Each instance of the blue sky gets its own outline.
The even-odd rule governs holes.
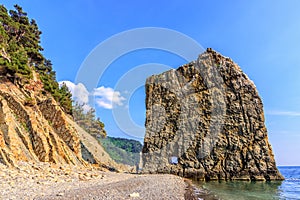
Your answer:
[[[105,40],[118,33],[135,28],[152,27],[159,27],[171,29],[182,33],[194,39],[205,48],[211,47],[226,56],[231,57],[254,82],[263,100],[265,110],[266,122],[270,139],[278,165],[300,165],[300,123],[300,77],[300,1],[296,0],[281,1],[277,0],[265,0],[239,1],[235,0],[223,1],[181,1],[177,0],[171,1],[154,0],[150,1],[83,0],[45,1],[36,0],[24,1],[19,1],[7,1],[3,3],[10,10],[13,4],[20,4],[31,18],[35,18],[43,33],[42,38],[42,45],[44,49],[44,55],[51,60],[57,73],[57,80],[62,81],[67,80],[75,83],[77,73],[85,59],[95,47]],[[119,79],[130,70],[137,66],[147,63],[160,63],[175,68],[187,62],[185,59],[167,52],[153,49],[145,49],[128,53],[115,60],[105,72],[93,93],[98,96],[96,107],[97,113],[106,125],[107,133],[112,136],[130,137],[119,130],[114,122],[109,104],[112,99],[112,93]],[[145,112],[143,88],[139,88],[131,97],[129,103],[129,112],[136,124],[143,125]],[[113,99],[118,106],[125,106],[124,94],[120,92]]]

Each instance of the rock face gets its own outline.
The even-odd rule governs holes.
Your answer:
[[[146,82],[146,132],[143,150],[143,173],[170,173],[199,180],[279,180],[283,179],[276,166],[271,146],[268,140],[267,131],[264,122],[263,104],[254,84],[231,59],[224,57],[211,49],[207,49],[197,60],[180,67],[176,70],[172,70],[148,78]]]
[[[61,109],[51,97],[47,98],[38,98],[28,91],[22,91],[15,85],[10,82],[3,79],[0,85],[0,109],[1,121],[0,136],[1,140],[0,149],[0,162],[9,165],[15,165],[17,161],[37,161],[59,163],[69,163],[78,164],[83,162],[80,159],[81,155],[79,139],[75,130],[67,124],[65,123],[66,117]]]
[[[57,164],[69,164],[83,167],[91,164],[95,164],[99,166],[112,167],[116,168],[117,164],[113,161],[98,142],[91,136],[83,130],[65,114],[56,101],[49,95],[42,94],[42,90],[43,86],[38,77],[21,86],[8,80],[5,76],[0,76],[0,163],[10,166],[18,166],[18,163],[23,161],[32,163],[47,162]]]

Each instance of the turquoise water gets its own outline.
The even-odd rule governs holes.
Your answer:
[[[300,166],[298,167],[278,167],[278,168],[286,180],[282,181],[264,182],[244,182],[240,181],[230,182],[220,182],[216,181],[212,182],[198,183],[199,188],[203,188],[209,190],[211,199],[236,200],[254,200],[259,199],[263,200],[280,199],[300,199]]]

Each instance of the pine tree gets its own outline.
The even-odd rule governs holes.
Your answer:
[[[72,95],[70,91],[66,85],[67,84],[63,83],[59,90],[59,95],[60,93],[59,100],[59,101],[61,105],[64,109],[66,113],[72,113],[72,101],[71,99]]]
[[[3,5],[0,5],[0,73],[8,73],[8,74],[12,81],[19,79],[26,81],[32,78],[32,71],[34,70],[39,73],[41,81],[43,82],[44,90],[50,93],[60,104],[65,111],[70,114],[72,113],[72,105],[71,94],[64,85],[61,89],[56,80],[56,74],[53,69],[51,61],[45,58],[42,54],[43,49],[40,44],[41,35],[42,33],[39,29],[35,20],[27,18],[27,13],[18,5],[14,6],[15,10],[8,11]]]

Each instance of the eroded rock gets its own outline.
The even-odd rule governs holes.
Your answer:
[[[65,114],[53,99],[52,97],[48,96],[38,95],[39,91],[29,90],[25,88],[21,89],[4,78],[2,78],[0,82],[0,162],[6,165],[15,166],[18,161],[48,162],[55,163],[81,165],[85,165],[85,162],[81,158],[80,139],[75,129],[67,122]],[[29,100],[31,103],[27,104]]]
[[[209,48],[199,56],[198,60],[182,66],[175,70],[171,70],[148,78],[146,82],[146,132],[143,151],[143,173],[169,173],[201,180],[279,180],[283,179],[276,166],[271,146],[268,140],[267,131],[265,124],[262,101],[253,82],[242,71],[239,66],[230,59],[223,56]]]

